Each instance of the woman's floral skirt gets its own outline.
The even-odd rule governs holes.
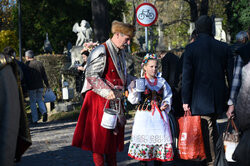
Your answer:
[[[174,156],[173,151],[172,145],[171,144],[159,145],[151,145],[139,144],[131,143],[129,147],[128,156],[137,160],[144,161],[149,161],[156,160],[164,162],[168,161],[172,161]]]

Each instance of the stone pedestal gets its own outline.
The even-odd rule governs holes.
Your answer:
[[[64,101],[66,102],[58,102],[55,107],[56,112],[66,112],[74,110],[73,109],[73,104],[74,103],[70,102]]]
[[[66,94],[65,92],[68,92],[68,96],[62,95],[62,99],[65,100],[70,100],[74,102],[79,102],[79,94],[76,90],[76,76],[79,75],[77,70],[75,69],[65,69],[67,70],[62,70],[61,79],[62,91],[62,93],[64,89],[64,95],[65,94]],[[64,86],[63,87],[64,82],[65,80],[68,84],[68,86],[66,90]]]
[[[215,18],[215,34],[214,38],[220,41],[226,42],[226,34],[224,30],[222,28],[222,24],[223,18]]]

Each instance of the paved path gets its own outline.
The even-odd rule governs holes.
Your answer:
[[[76,124],[76,122],[61,122],[59,123],[41,123],[36,126],[31,127],[32,145],[26,152],[23,156],[21,162],[16,164],[16,166],[90,166],[94,165],[92,159],[92,152],[84,151],[79,148],[73,147],[71,145],[73,134]],[[127,165],[138,162],[129,158],[126,154],[129,142],[131,130],[131,122],[130,120],[126,126],[125,137],[125,144],[126,144],[124,152],[120,152],[117,157],[118,161],[118,165]]]
[[[23,156],[21,162],[17,163],[16,166],[94,166],[92,159],[92,152],[84,151],[79,148],[73,147],[71,145],[73,133],[77,122],[63,122],[51,123],[41,123],[35,126],[31,126],[32,145],[26,152]],[[134,160],[128,157],[127,154],[132,127],[132,120],[128,120],[128,123],[125,128],[125,148],[123,152],[117,153],[118,166],[136,166],[138,162],[137,160]],[[165,163],[162,165],[181,166],[191,166],[195,165],[191,162],[185,161],[180,161],[172,163]],[[154,165],[151,161],[149,165]]]

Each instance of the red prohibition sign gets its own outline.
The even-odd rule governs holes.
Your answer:
[[[150,3],[144,3],[140,4],[136,9],[136,13],[137,21],[140,25],[147,27],[153,25],[156,21],[158,17],[158,13],[156,8],[155,7],[155,6]]]

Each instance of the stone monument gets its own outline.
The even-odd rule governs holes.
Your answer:
[[[46,33],[46,38],[44,42],[44,47],[43,48],[45,53],[52,53],[52,47],[48,38],[48,33]]]
[[[77,38],[75,46],[73,46],[70,52],[71,56],[71,64],[70,68],[72,68],[76,63],[78,64],[82,64],[83,62],[83,60],[80,52],[84,47],[84,43],[88,43],[92,42],[92,28],[91,28],[89,23],[85,20],[82,20],[80,24],[80,27],[78,23],[75,23],[72,30],[73,30],[73,32],[77,33]]]
[[[89,23],[85,20],[82,20],[79,27],[79,24],[76,22],[74,25],[72,31],[76,33],[77,33],[77,38],[75,46],[81,46],[86,42],[88,42],[92,41],[92,28],[91,28]]]

